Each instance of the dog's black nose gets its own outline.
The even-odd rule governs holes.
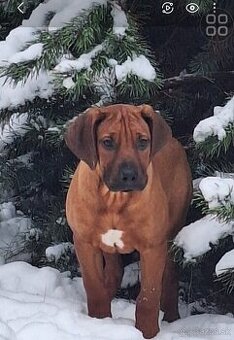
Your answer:
[[[119,171],[120,177],[120,179],[123,184],[128,185],[135,184],[133,183],[137,180],[138,174],[136,167],[133,164],[129,163],[125,162],[127,163],[122,163],[120,167],[120,173]]]

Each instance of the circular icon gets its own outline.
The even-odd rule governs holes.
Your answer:
[[[199,6],[195,3],[191,3],[187,5],[186,8],[187,12],[191,13],[192,14],[196,13],[199,9]]]
[[[223,40],[230,36],[233,33],[234,23],[232,16],[227,11],[220,9],[215,8],[213,11],[205,15],[201,18],[201,22],[200,25],[202,33],[209,39],[216,40]]]
[[[162,9],[162,13],[167,14],[171,14],[174,10],[174,4],[171,2],[165,2],[164,4],[163,2]]]

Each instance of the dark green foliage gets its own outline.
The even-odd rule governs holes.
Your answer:
[[[20,25],[23,19],[27,19],[30,15],[33,9],[34,9],[44,0],[27,0],[27,5],[25,9],[24,14],[20,12],[17,8],[20,4],[19,0],[11,0],[9,1],[5,1],[4,3],[0,3],[0,40],[5,39],[5,38],[12,29]]]
[[[43,43],[42,55],[36,59],[7,65],[1,68],[1,76],[6,76],[8,81],[16,84],[20,82],[25,83],[28,78],[38,75],[39,71],[44,70],[52,71],[61,57],[65,54],[77,59],[85,53],[92,51],[95,46],[102,43],[103,47],[92,60],[91,68],[78,71],[74,69],[62,74],[56,72],[56,91],[49,100],[36,97],[32,102],[28,102],[17,108],[1,110],[1,123],[3,127],[8,122],[14,113],[28,113],[28,120],[23,132],[14,135],[13,141],[5,146],[0,167],[2,189],[14,188],[12,199],[17,208],[32,219],[34,228],[38,231],[37,237],[29,237],[27,244],[28,250],[31,254],[32,263],[40,266],[46,263],[45,251],[48,246],[62,242],[72,241],[72,235],[65,218],[65,202],[66,192],[73,172],[77,164],[77,160],[66,147],[63,137],[67,121],[90,106],[100,100],[100,96],[106,96],[105,102],[119,101],[132,102],[140,97],[143,101],[150,98],[160,87],[161,83],[160,72],[151,52],[133,20],[129,17],[129,28],[121,39],[112,33],[113,20],[111,14],[111,5],[103,6],[95,4],[90,11],[85,11],[58,30],[42,31],[35,34],[33,41],[26,45],[23,50],[35,43]],[[132,75],[120,84],[113,77],[113,68],[109,64],[109,59],[114,59],[121,63],[129,57],[134,57],[141,54],[146,55],[155,67],[159,77],[155,83],[145,81]],[[63,270],[70,268],[75,273],[74,261],[68,261],[66,269],[66,260],[62,259],[57,263],[52,264]],[[71,78],[74,83],[73,87],[67,88],[62,84],[67,77]],[[97,83],[104,77],[103,86]],[[108,85],[108,76],[113,82]],[[107,86],[109,93],[105,93]]]
[[[229,149],[233,147],[234,147],[234,124],[230,123],[225,130],[226,132],[226,136],[222,140],[218,140],[217,136],[212,136],[208,137],[205,141],[197,144],[196,146],[199,153],[202,153],[203,158],[211,159],[215,157],[215,158],[219,158],[223,153],[226,154]]]
[[[122,98],[123,101],[128,101],[128,98],[131,98],[131,102],[133,103],[142,102],[142,98],[144,97],[146,101],[149,101],[152,96],[156,93],[161,86],[160,77],[157,81],[150,83],[149,83],[143,79],[141,79],[134,75],[128,75],[125,80],[118,83],[117,86],[117,93],[119,98]]]
[[[231,222],[234,218],[234,205],[229,201],[225,202],[214,208],[210,208],[209,209],[208,204],[204,199],[204,198],[200,192],[196,192],[194,195],[193,202],[196,206],[200,208],[203,214],[207,215],[208,214],[212,214],[217,217],[222,221]]]

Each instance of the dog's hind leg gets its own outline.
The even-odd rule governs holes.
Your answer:
[[[87,298],[88,312],[89,316],[99,318],[111,317],[111,300],[109,296],[108,291],[105,286],[104,272],[103,267],[103,257],[102,252],[100,249],[93,247],[90,243],[83,242],[74,237],[74,243],[76,252],[81,269],[82,276],[84,285],[86,292]]]
[[[163,320],[170,322],[177,320],[180,316],[179,317],[178,306],[178,277],[176,265],[170,257],[168,254],[166,265],[164,270],[163,279],[162,289],[161,302],[161,310],[164,312],[164,316]]]
[[[105,262],[104,270],[105,286],[111,299],[115,297],[117,291],[120,286],[123,274],[123,268],[122,259],[120,254],[110,254],[103,252],[103,254]]]

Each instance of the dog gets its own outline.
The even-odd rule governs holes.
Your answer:
[[[148,105],[139,106],[120,104],[97,108],[91,108],[74,118],[65,132],[65,140],[68,147],[80,161],[70,184],[66,201],[66,210],[67,220],[73,232],[75,249],[80,265],[87,298],[88,312],[89,316],[99,318],[111,317],[111,302],[121,282],[123,271],[121,264],[121,255],[136,250],[140,253],[141,289],[136,301],[136,318],[135,325],[147,339],[154,337],[159,331],[158,318],[160,306],[164,313],[164,320],[173,321],[178,318],[178,290],[174,265],[168,254],[168,241],[173,239],[184,224],[191,197],[191,173],[183,147],[172,135],[171,130],[163,118]]]

